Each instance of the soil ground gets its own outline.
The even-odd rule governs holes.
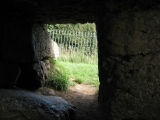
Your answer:
[[[66,91],[64,92],[54,91],[56,96],[62,97],[62,98],[71,103],[77,108],[75,109],[77,114],[77,120],[106,120],[101,113],[98,104],[98,89],[91,85],[77,84],[76,85],[71,87]]]

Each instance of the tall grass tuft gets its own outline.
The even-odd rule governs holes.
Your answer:
[[[67,68],[65,68],[53,59],[50,60],[51,66],[51,70],[49,74],[49,77],[46,83],[45,84],[46,87],[49,87],[59,91],[64,91],[68,89],[69,85],[69,76],[68,76],[69,74],[67,70],[65,69]]]
[[[91,55],[86,55],[85,56],[84,51],[81,50],[77,51],[71,50],[73,51],[69,51],[65,49],[60,48],[60,52],[61,52],[59,59],[60,62],[64,62],[77,63],[92,64],[97,65],[98,63],[98,53],[97,55],[96,51],[95,49],[95,54]]]

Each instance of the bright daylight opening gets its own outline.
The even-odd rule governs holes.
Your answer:
[[[94,115],[93,110],[97,109],[98,104],[97,99],[99,86],[98,69],[98,62],[97,43],[97,39],[96,32],[95,23],[89,23],[83,24],[77,23],[79,24],[65,24],[47,25],[48,32],[49,32],[51,36],[51,40],[54,41],[53,45],[56,49],[54,50],[55,54],[54,58],[50,60],[51,66],[51,68],[48,81],[46,82],[46,86],[54,89],[55,93],[55,95],[59,96],[65,99],[70,102],[78,108],[78,116],[84,115],[84,117],[88,116],[89,118],[88,108],[92,117],[93,113]],[[58,46],[57,48],[55,47]],[[78,117],[81,118],[83,117]]]

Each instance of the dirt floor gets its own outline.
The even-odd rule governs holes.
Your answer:
[[[96,88],[91,85],[76,84],[75,86],[71,87],[66,91],[64,92],[54,91],[56,96],[62,97],[64,99],[71,103],[76,107],[77,119],[78,120],[106,120],[101,113],[99,109],[98,103],[97,98],[98,100],[98,92]]]

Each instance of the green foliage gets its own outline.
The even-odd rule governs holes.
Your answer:
[[[45,82],[45,86],[50,87],[56,90],[63,91],[67,90],[69,86],[69,78],[68,74],[69,74],[66,69],[67,68],[65,68],[57,62],[55,60],[51,59],[50,61],[52,65],[52,68],[50,72],[49,77],[46,83]]]
[[[97,46],[96,39],[96,32],[95,25],[94,23],[90,23],[82,24],[79,23],[75,24],[61,24],[51,25],[47,25],[48,31],[50,32],[51,36],[52,39],[58,43],[60,44],[64,43],[62,44],[75,47],[81,46],[85,44],[87,44],[84,46],[94,47],[92,46]]]
[[[49,25],[47,24],[48,31],[49,30],[57,29],[60,30],[75,31],[79,31],[88,32],[88,31],[92,32],[96,32],[95,25],[95,23],[88,23],[82,24],[79,23],[75,24],[61,24]]]
[[[98,88],[99,84],[98,75],[98,67],[97,65],[85,64],[70,63],[66,62],[59,62],[52,59],[51,58],[52,70],[50,72],[49,78],[48,80],[45,84],[46,87],[49,87],[55,89],[55,90],[64,91],[68,89],[68,87],[74,85],[75,83],[82,84],[89,84],[93,85]]]
[[[84,81],[80,79],[76,79],[72,81],[79,84],[80,84]]]

